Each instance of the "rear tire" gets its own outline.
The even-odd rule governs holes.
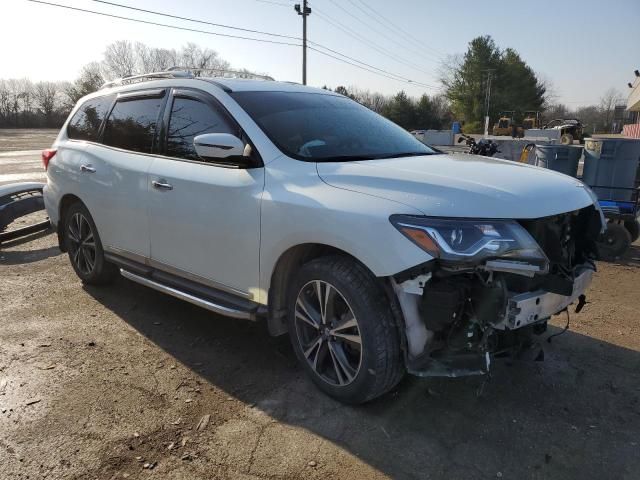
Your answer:
[[[631,235],[622,224],[614,223],[608,223],[607,229],[598,242],[598,248],[601,258],[609,261],[614,260],[624,254],[631,244]]]
[[[64,241],[72,267],[84,284],[98,285],[109,283],[118,275],[118,268],[105,260],[102,244],[95,224],[87,208],[81,202],[76,202],[69,207],[64,216],[64,228],[63,235]]]
[[[359,404],[373,399],[389,391],[402,379],[405,369],[400,347],[400,338],[387,297],[382,287],[367,269],[355,261],[339,255],[313,260],[302,266],[291,286],[288,297],[288,329],[293,348],[301,364],[314,383],[326,394],[344,403]]]
[[[631,241],[632,243],[636,241],[640,236],[640,223],[636,220],[630,220],[624,222],[624,225],[631,237]]]

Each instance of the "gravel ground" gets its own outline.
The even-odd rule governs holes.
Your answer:
[[[640,466],[640,333],[637,310],[640,275],[640,245],[618,264],[601,264],[584,311],[571,317],[571,330],[546,345],[546,361],[539,363],[496,364],[491,379],[406,379],[396,391],[364,407],[345,407],[320,394],[302,373],[286,340],[270,338],[262,324],[226,319],[122,279],[107,288],[82,287],[51,234],[39,234],[29,239],[3,245],[0,254],[0,451],[1,478],[167,478],[178,479],[213,478],[356,478],[525,478],[638,479]],[[555,326],[564,326],[564,315],[553,320]]]
[[[286,338],[270,338],[264,325],[221,317],[122,279],[105,288],[83,287],[50,232],[0,245],[0,479],[108,479],[115,478],[226,479],[415,479],[567,479],[640,479],[640,335],[639,320],[640,243],[617,263],[602,263],[587,296],[589,302],[580,314],[571,314],[570,331],[545,344],[546,361],[533,363],[495,363],[491,378],[431,379],[406,378],[395,391],[368,405],[348,408],[324,396],[304,377]],[[549,333],[558,333],[567,316],[554,317]],[[10,174],[15,164],[5,164],[0,173]]]
[[[50,147],[58,133],[60,129],[0,129],[0,152],[5,152],[27,150],[41,150]]]

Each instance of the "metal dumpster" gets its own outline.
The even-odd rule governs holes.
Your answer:
[[[556,171],[573,177],[577,177],[580,157],[582,156],[583,147],[557,144],[545,145],[536,144],[535,149],[534,165]]]
[[[605,138],[595,139],[589,138],[585,139],[583,181],[592,188],[600,200],[620,202],[633,202],[636,196],[635,190],[640,182],[640,140],[620,138]]]

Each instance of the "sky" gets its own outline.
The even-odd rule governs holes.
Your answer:
[[[443,90],[438,79],[443,60],[452,55],[465,53],[469,40],[480,35],[491,35],[500,48],[513,47],[540,76],[551,84],[556,100],[573,108],[596,103],[608,88],[616,88],[626,97],[634,69],[640,68],[640,0],[591,0],[506,2],[502,0],[396,0],[308,0],[313,12],[308,18],[308,40],[371,66],[419,83],[413,84],[375,74],[312,51],[308,52],[308,84],[315,86],[353,86],[389,94],[404,90],[410,95],[435,94]],[[84,64],[101,59],[106,46],[117,40],[139,41],[155,47],[178,48],[189,41],[214,49],[234,67],[267,73],[278,80],[301,81],[302,48],[298,46],[271,44],[172,29],[99,16],[21,0],[4,0],[0,34],[0,78],[30,78],[34,80],[70,80],[76,77]],[[302,36],[302,21],[293,8],[294,0],[110,0],[115,3],[233,26],[297,37]],[[185,27],[294,43],[299,42],[286,38],[268,37],[182,21],[124,9],[91,0],[45,0],[49,2]]]

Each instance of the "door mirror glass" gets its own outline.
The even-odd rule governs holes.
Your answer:
[[[207,133],[195,137],[193,141],[195,150],[198,156],[204,159],[229,159],[233,157],[240,158],[244,156],[245,150],[245,143],[233,134],[225,133]]]

